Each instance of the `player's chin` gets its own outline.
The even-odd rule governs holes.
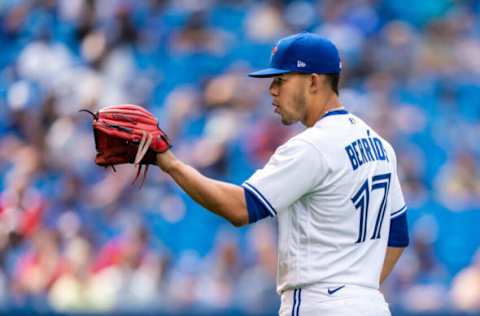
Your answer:
[[[287,125],[286,126],[294,124],[297,120],[294,119],[290,116],[284,112],[280,112],[277,108],[274,112],[280,116],[280,119],[283,125]]]
[[[282,124],[287,126],[291,125],[295,123],[295,121],[289,119],[283,116],[282,115],[281,120]]]

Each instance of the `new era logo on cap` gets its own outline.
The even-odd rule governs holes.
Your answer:
[[[301,68],[306,67],[306,63],[300,60],[297,60],[297,67]]]

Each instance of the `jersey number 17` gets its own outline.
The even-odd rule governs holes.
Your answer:
[[[373,232],[370,239],[380,239],[381,228],[386,209],[391,177],[391,173],[382,174],[373,176],[371,180],[371,189],[370,186],[369,179],[365,180],[365,181],[355,195],[351,199],[356,209],[360,211],[359,231],[356,243],[365,242],[367,233],[367,223],[369,208],[370,195],[376,190],[383,190],[383,196],[378,211]]]

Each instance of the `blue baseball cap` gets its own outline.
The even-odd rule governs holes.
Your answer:
[[[270,61],[270,67],[265,69],[260,70],[247,74],[251,77],[262,78],[271,77],[292,72],[301,73],[338,74],[341,70],[341,63],[338,51],[334,44],[330,41],[316,34],[306,32],[302,32],[284,38],[279,41],[272,50]]]

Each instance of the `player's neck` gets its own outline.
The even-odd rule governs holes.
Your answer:
[[[312,103],[308,113],[304,122],[304,126],[311,127],[319,120],[320,120],[323,115],[330,111],[338,109],[343,108],[343,107],[339,100],[338,96],[334,92],[322,100],[319,100]]]

